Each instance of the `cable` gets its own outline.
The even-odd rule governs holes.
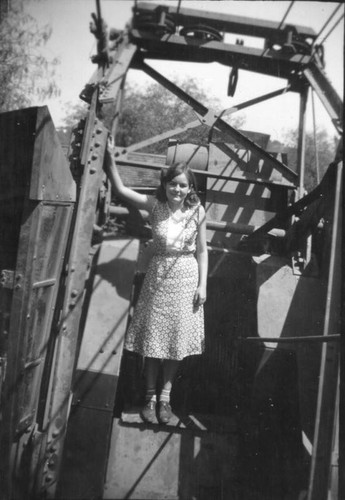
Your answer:
[[[331,29],[323,39],[320,43],[320,45],[322,45],[334,30],[336,27],[344,17],[344,14],[342,14],[342,15]]]
[[[277,29],[280,29],[285,20],[291,9],[294,3],[294,1],[291,1],[291,2],[286,12]]]
[[[336,7],[334,11],[330,16],[317,35],[314,41],[315,44],[315,41],[321,34],[330,22],[342,5],[343,4],[339,4],[338,7]]]

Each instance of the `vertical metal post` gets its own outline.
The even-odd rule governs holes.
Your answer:
[[[317,183],[318,185],[320,181],[319,162],[318,151],[317,147],[316,126],[315,109],[314,96],[314,92],[315,91],[311,90],[312,105],[313,123],[313,133],[314,143],[315,159],[316,175]]]
[[[331,470],[332,446],[336,407],[336,399],[339,363],[339,348],[334,342],[328,342],[323,345],[320,371],[318,396],[310,476],[307,500],[322,500],[329,498],[328,494]],[[329,229],[328,244],[329,249],[326,256],[328,262],[327,291],[324,327],[324,336],[340,331],[341,313],[341,270],[342,216],[342,161],[338,165],[334,165],[335,188],[329,194],[330,199],[335,201],[329,215],[331,225]]]
[[[298,200],[303,196],[305,175],[305,144],[306,140],[305,135],[306,115],[306,111],[308,95],[308,86],[300,93],[300,101],[299,124],[298,140],[297,157],[297,171],[299,176],[298,195]]]

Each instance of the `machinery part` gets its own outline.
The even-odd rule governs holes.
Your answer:
[[[139,30],[142,30],[152,32],[157,35],[161,36],[165,34],[171,34],[175,32],[175,23],[173,17],[168,13],[166,8],[162,7],[158,7],[155,11],[148,13],[141,14],[137,10],[134,14],[133,27]]]
[[[228,89],[227,90],[227,95],[233,97],[235,93],[238,81],[238,67],[232,67],[229,77]]]
[[[91,59],[92,62],[104,68],[109,66],[110,60],[108,46],[108,40],[107,25],[101,16],[99,0],[97,3],[97,15],[94,13],[91,14],[92,20],[90,23],[90,32],[93,33],[97,41],[97,54],[92,56]]]
[[[180,31],[179,34],[184,37],[189,38],[197,39],[209,42],[210,41],[223,41],[223,36],[220,32],[215,29],[205,25],[192,25],[183,27]]]
[[[314,55],[319,63],[323,69],[325,68],[324,55],[324,46],[320,44],[314,46]]]

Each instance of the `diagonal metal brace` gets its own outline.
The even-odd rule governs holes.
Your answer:
[[[230,135],[240,144],[246,149],[249,149],[253,155],[260,159],[263,159],[267,164],[276,169],[286,177],[291,182],[296,182],[297,174],[272,156],[220,118],[215,121],[215,126],[221,131]],[[182,100],[192,107],[198,114],[204,117],[208,115],[209,109],[167,79],[151,67],[142,61],[136,60],[136,67],[143,70],[147,74],[169,90]]]

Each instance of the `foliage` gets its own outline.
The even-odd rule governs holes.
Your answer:
[[[197,116],[190,107],[160,85],[154,83],[144,88],[127,85],[123,107],[116,137],[116,145],[123,147],[142,141],[169,130],[185,126],[188,122],[196,120]],[[314,142],[314,134],[310,132],[306,134],[305,185],[307,191],[312,190],[323,176],[329,165],[334,159],[337,145],[335,138],[330,137],[325,129],[318,129],[316,133],[316,139],[319,168],[319,176],[317,176],[316,161]],[[281,142],[275,141],[269,143],[267,151],[287,152],[288,165],[292,170],[297,171],[297,150],[298,130],[291,129],[286,132]],[[192,80],[179,82],[179,86],[194,98],[206,106],[217,111],[221,109],[219,101],[215,98],[209,99],[205,92],[197,86],[196,82]],[[80,119],[85,117],[87,111],[85,103],[74,105],[68,105],[65,121],[65,127],[58,130],[60,137],[69,137],[71,128],[76,125]],[[210,127],[201,125],[195,128],[183,132],[174,136],[175,139],[202,144],[208,141]],[[166,154],[168,143],[167,139],[143,149],[147,152],[159,154]],[[235,114],[228,122],[237,129],[244,127],[244,116]],[[112,107],[105,110],[104,117],[109,122],[114,111]]]
[[[197,116],[189,106],[159,84],[154,83],[144,88],[127,84],[120,120],[116,136],[116,145],[126,147],[133,143],[137,143],[162,133],[185,125],[189,122],[197,120]],[[87,112],[86,106],[84,102],[75,105],[67,104],[64,126],[58,129],[61,142],[65,143],[70,134],[71,130],[79,120],[85,117]],[[177,83],[181,88],[195,99],[218,112],[221,108],[218,99],[209,99],[204,91],[199,89],[195,81],[189,80]],[[209,127],[202,125],[174,136],[174,138],[192,142],[202,143],[206,141],[210,131]],[[144,151],[159,154],[166,153],[168,140],[165,140],[144,149]],[[111,123],[114,112],[113,105],[104,107],[102,114],[105,123]],[[243,125],[244,119],[242,115],[237,115],[228,122],[239,129]]]
[[[82,102],[75,104],[70,103],[66,103],[65,107],[65,111],[64,126],[57,128],[57,133],[59,138],[62,145],[67,146],[69,145],[71,136],[72,129],[77,125],[80,120],[85,118],[88,110],[88,107],[86,103],[82,101]]]
[[[169,130],[184,126],[191,121],[195,121],[197,117],[192,108],[182,101],[169,91],[157,83],[153,83],[145,88],[141,88],[134,86],[127,86],[121,118],[116,137],[116,144],[123,147],[148,139]],[[217,111],[221,109],[220,102],[214,98],[209,99],[204,90],[199,88],[194,80],[188,80],[177,83],[183,90],[204,105]],[[193,142],[202,143],[206,142],[210,131],[209,127],[201,125],[176,135],[173,138]],[[166,152],[168,139],[162,141],[145,148],[146,152],[161,154]],[[243,124],[244,118],[240,116],[230,122],[239,128]]]
[[[44,47],[51,35],[52,31],[49,25],[39,26],[37,22],[30,14],[25,11],[23,0],[11,1],[7,12],[0,21],[0,112],[30,106],[34,101],[58,95],[59,91],[55,81],[55,70],[60,61],[56,58],[49,60],[43,54]]]
[[[315,148],[314,133],[310,132],[306,134],[305,154],[305,189],[309,192],[314,188],[322,178],[330,163],[334,160],[336,152],[337,142],[335,138],[330,137],[325,129],[318,129],[316,132],[316,150]],[[297,169],[297,148],[298,132],[294,130],[290,130],[285,135],[283,139],[284,145],[284,150],[287,154],[289,167],[296,171]],[[318,163],[319,175],[317,172],[317,161]]]

